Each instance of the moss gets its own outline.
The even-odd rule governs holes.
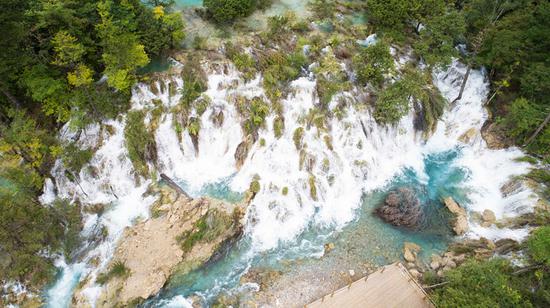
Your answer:
[[[147,162],[156,160],[156,144],[152,134],[147,128],[144,123],[145,115],[144,111],[133,111],[128,113],[127,118],[127,123],[124,132],[126,144],[128,151],[129,157],[135,169],[140,175],[145,176],[149,171]]]
[[[218,237],[231,228],[234,222],[231,216],[217,209],[211,209],[203,216],[198,220],[195,223],[192,230],[187,231],[180,235],[176,239],[181,246],[182,250],[186,253],[190,252],[197,243],[204,242],[210,242],[216,240]]]
[[[282,188],[282,195],[284,196],[288,195],[288,186],[287,188],[286,186]]]
[[[105,284],[114,278],[120,278],[127,277],[130,273],[130,271],[122,261],[116,261],[111,267],[108,272],[99,274],[96,280],[97,283],[102,285]]]
[[[284,123],[284,119],[285,118],[278,116],[274,119],[273,126],[274,134],[277,139],[279,138],[283,135],[285,127]]]
[[[324,138],[323,137],[325,143],[327,147],[330,151],[333,151],[332,139],[331,136],[327,135],[325,135]]]
[[[328,172],[330,168],[330,162],[328,158],[324,158],[322,162],[322,167],[323,171]]]
[[[260,193],[260,177],[256,175],[252,180],[252,182],[250,182],[250,187],[249,189],[252,193],[257,194],[259,191]]]
[[[201,123],[200,119],[195,117],[191,117],[187,125],[187,129],[190,135],[194,136],[198,136],[201,128]]]
[[[206,110],[207,110],[211,103],[211,98],[208,96],[203,94],[200,98],[196,100],[194,104],[195,106],[196,111],[199,116],[203,115]]]
[[[263,138],[262,137],[259,141],[260,146],[263,147],[266,145],[266,140]]]
[[[302,148],[302,143],[303,139],[304,131],[303,127],[299,127],[294,131],[293,135],[293,139],[296,149],[299,150]]]
[[[314,175],[310,175],[308,182],[309,182],[310,194],[311,198],[315,201],[319,200],[318,199],[317,194],[316,183],[316,179]]]

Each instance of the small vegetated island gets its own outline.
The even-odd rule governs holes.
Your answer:
[[[550,307],[550,1],[512,0],[203,0],[2,0],[0,8],[0,306],[17,307],[247,307],[266,305],[303,306],[390,263],[401,261],[426,290],[437,307]]]

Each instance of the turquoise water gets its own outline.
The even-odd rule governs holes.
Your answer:
[[[203,0],[175,0],[175,3],[176,7],[180,8],[197,7],[202,6],[203,4]]]
[[[138,69],[138,74],[146,74],[165,71],[169,69],[171,65],[167,57],[159,56],[155,57],[153,57],[149,63],[145,66],[141,68]]]
[[[188,184],[184,181],[177,182],[190,196],[194,198],[202,196],[206,196],[220,200],[226,201],[232,203],[237,203],[242,201],[244,197],[243,193],[233,191],[229,188],[229,184],[234,176],[230,176],[215,183],[210,183],[204,186],[199,190],[191,190]]]
[[[260,269],[277,270],[289,275],[295,275],[301,268],[312,267],[331,270],[351,264],[362,264],[366,262],[380,266],[401,260],[403,242],[414,242],[423,247],[419,257],[427,261],[431,254],[444,251],[453,238],[441,199],[450,195],[461,203],[468,202],[467,193],[461,187],[461,183],[468,176],[468,172],[454,165],[454,161],[460,154],[460,149],[426,156],[424,174],[418,174],[410,169],[406,169],[382,190],[363,195],[363,204],[357,211],[357,219],[341,230],[312,223],[293,243],[281,243],[278,248],[259,254],[251,252],[251,240],[246,236],[222,254],[220,258],[187,275],[175,277],[157,297],[146,302],[142,307],[162,307],[173,297],[179,295],[186,296],[197,295],[210,303],[218,296],[236,288],[240,285],[240,277],[250,269]],[[404,186],[412,188],[422,202],[427,219],[423,228],[418,233],[389,226],[371,213],[381,204],[390,190]],[[234,200],[235,193],[230,191],[227,186],[229,179],[207,186],[201,191],[206,194],[227,200]],[[318,258],[324,251],[323,245],[329,242],[335,243],[335,249],[326,257]],[[288,264],[301,259],[299,266]]]

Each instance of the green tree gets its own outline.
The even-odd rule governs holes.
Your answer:
[[[117,20],[117,16],[113,16],[111,12],[113,9],[113,1],[109,0],[104,0],[98,4],[98,10],[101,17],[101,22],[97,27],[98,32],[104,51],[102,57],[105,64],[105,73],[108,79],[109,85],[121,91],[128,91],[130,87],[135,81],[135,73],[136,69],[145,65],[150,61],[145,51],[145,47],[139,43],[138,37],[133,33],[122,27],[118,24],[126,22],[124,18]]]
[[[429,65],[448,65],[453,57],[457,57],[458,53],[455,47],[457,42],[461,39],[465,32],[465,22],[462,14],[455,9],[451,9],[444,14],[437,15],[432,17],[426,21],[424,30],[420,30],[420,38],[414,44],[415,52],[419,54]]]
[[[371,83],[376,86],[381,86],[384,80],[384,75],[391,73],[394,69],[394,60],[390,52],[389,46],[385,41],[380,41],[360,50],[358,54],[353,59],[353,63],[356,74],[356,81],[362,84]]]
[[[510,275],[512,269],[508,261],[501,259],[495,259],[484,262],[468,261],[457,268],[447,272],[445,279],[450,283],[443,288],[436,289],[432,297],[438,307],[531,307],[530,303],[522,298],[520,292],[513,287]]]
[[[215,22],[221,24],[225,24],[232,23],[238,19],[250,15],[254,11],[255,5],[256,0],[204,0],[203,4],[207,11]]]

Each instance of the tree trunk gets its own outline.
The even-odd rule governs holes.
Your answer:
[[[192,199],[180,186],[176,184],[173,180],[163,173],[160,176],[166,183],[169,186],[173,189],[177,191],[178,193],[183,195],[184,196],[189,199]]]
[[[538,135],[550,121],[550,113],[549,113],[543,122],[531,136],[526,142],[524,145],[524,147],[530,144]]]
[[[451,106],[454,107],[455,103],[461,99],[462,99],[463,93],[471,71],[471,69],[470,65],[468,65],[467,70],[464,76],[461,86],[459,94],[451,103]]]

